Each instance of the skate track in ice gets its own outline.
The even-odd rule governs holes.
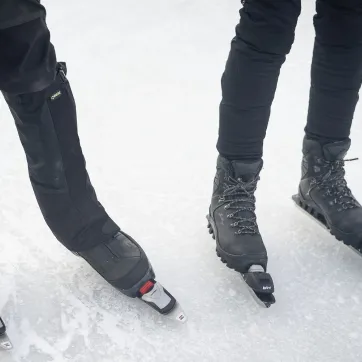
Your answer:
[[[49,232],[38,210],[28,181],[25,160],[10,113],[1,98],[1,149],[0,309],[15,347],[14,351],[0,353],[0,362],[154,362],[240,362],[360,362],[362,358],[361,343],[362,323],[362,260],[294,206],[290,196],[296,191],[300,173],[301,144],[307,109],[309,86],[309,71],[313,40],[312,16],[314,11],[314,0],[305,1],[294,48],[282,72],[265,145],[265,166],[257,194],[257,207],[259,222],[270,256],[269,270],[275,280],[277,304],[267,311],[256,306],[236,273],[227,269],[216,257],[214,242],[207,233],[205,216],[208,206],[215,168],[220,78],[238,17],[239,1],[199,0],[105,0],[100,4],[93,0],[47,1],[49,23],[59,60],[67,60],[70,79],[78,104],[80,134],[91,177],[100,199],[112,217],[142,244],[151,259],[159,280],[178,298],[189,317],[188,325],[180,325],[164,319],[139,302],[124,297],[104,282],[87,264],[64,249]],[[361,200],[362,161],[347,164],[348,179],[356,196]],[[354,142],[349,156],[362,156],[361,105],[356,114],[352,137]]]

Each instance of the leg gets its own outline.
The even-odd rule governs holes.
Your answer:
[[[18,25],[20,25],[35,19],[45,16],[45,8],[41,5],[39,0],[0,0],[0,29],[4,29]]]
[[[109,217],[97,199],[86,170],[85,163],[78,137],[75,105],[70,86],[65,76],[65,69],[56,65],[54,49],[49,40],[50,36],[44,20],[38,19],[22,25],[2,30],[2,41],[15,43],[20,37],[23,43],[28,43],[25,47],[4,47],[6,56],[2,56],[2,63],[10,64],[13,82],[7,81],[4,95],[14,117],[21,141],[27,156],[30,179],[41,210],[47,223],[59,241],[72,251],[82,251],[108,240],[118,232],[119,228]],[[35,73],[27,71],[26,76],[22,77],[22,69],[35,69]],[[14,63],[14,48],[18,53],[18,58]],[[45,63],[45,66],[33,66]],[[11,64],[20,65],[15,67]]]
[[[139,297],[148,293],[154,285],[154,273],[145,253],[139,245],[113,222],[97,199],[87,173],[78,135],[75,103],[67,77],[64,63],[56,63],[54,49],[50,42],[49,32],[43,17],[23,24],[0,31],[1,44],[6,50],[0,54],[0,63],[10,69],[13,76],[1,85],[6,100],[14,117],[19,134],[28,162],[30,179],[41,210],[47,223],[60,242],[70,250],[82,257],[109,282],[129,297]],[[146,301],[153,307],[162,313],[169,312],[175,305],[175,300],[169,295],[162,294],[164,288],[160,287],[161,293],[161,307],[157,304],[160,300],[154,300],[149,295]],[[19,59],[14,60],[13,54],[18,54]],[[142,287],[146,282],[147,288]]]
[[[265,305],[269,306],[275,302],[273,295],[274,287],[270,275],[266,273],[268,259],[266,249],[259,231],[255,211],[255,199],[254,195],[262,166],[262,148],[269,118],[271,105],[273,100],[281,67],[293,43],[295,29],[300,10],[300,0],[246,0],[244,8],[240,12],[240,22],[236,29],[236,36],[232,42],[231,49],[222,80],[223,98],[220,107],[220,121],[219,138],[217,147],[220,154],[217,163],[217,168],[212,199],[208,217],[210,231],[216,240],[218,254],[229,267],[242,273],[246,282]]]
[[[270,110],[274,96],[281,67],[294,42],[294,33],[298,17],[300,13],[300,0],[246,0],[244,8],[240,12],[240,22],[236,28],[236,36],[232,41],[230,53],[222,79],[222,100],[220,108],[220,119],[219,138],[217,147],[220,154],[224,157],[230,159],[259,159],[262,155],[262,148],[269,118]]]
[[[362,248],[362,209],[348,187],[345,179],[344,158],[350,147],[349,134],[362,80],[362,0],[317,0],[317,14],[314,19],[316,34],[311,76],[312,76],[309,111],[303,148],[302,178],[299,188],[299,194],[294,197],[295,201],[327,226],[336,238],[358,249]]]
[[[309,109],[306,133],[310,138],[319,139],[323,141],[336,141],[345,140],[349,137],[353,116],[358,99],[358,95],[362,80],[362,0],[317,0],[317,14],[314,19],[316,34],[311,74],[311,84]]]

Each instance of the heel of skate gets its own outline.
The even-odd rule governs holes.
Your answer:
[[[299,207],[316,221],[318,222],[330,232],[330,234],[334,236],[338,241],[342,242],[349,247],[355,252],[357,252],[361,257],[362,235],[350,235],[341,233],[339,230],[330,225],[326,219],[323,214],[314,207],[310,205],[298,194],[292,196],[292,199],[298,207]]]

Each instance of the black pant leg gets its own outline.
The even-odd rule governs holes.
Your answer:
[[[39,91],[31,92],[35,88],[38,80],[31,78],[32,70],[38,69],[44,63],[49,63],[48,52],[42,52],[44,59],[40,56],[31,57],[39,67],[34,67],[25,60],[21,64],[29,71],[28,77],[30,84],[20,82],[20,89],[29,89],[28,93],[21,93],[14,89],[14,93],[3,92],[6,100],[14,117],[21,141],[26,154],[31,182],[41,210],[47,223],[59,241],[72,251],[82,251],[90,248],[113,237],[115,233],[119,231],[119,227],[111,220],[98,200],[89,179],[78,136],[77,127],[76,106],[69,83],[66,77],[65,65],[58,64],[53,70],[55,77],[43,90],[44,82]],[[41,33],[49,33],[44,21],[38,18],[36,30],[33,35],[36,39],[28,43],[23,41],[31,36],[30,30],[34,30],[34,24],[29,23],[18,26],[15,30],[20,38],[18,43],[14,42],[17,36],[11,35],[12,43],[8,45],[14,48],[18,51],[17,47],[24,47],[28,50],[23,54],[31,54],[31,47],[42,49],[49,49],[48,38]],[[38,45],[38,41],[48,43]]]
[[[43,18],[39,18],[23,24],[4,29],[0,29],[0,89],[11,94],[17,94],[35,92],[44,89],[55,79],[56,57],[54,48],[50,41],[50,33]]]
[[[0,0],[0,30],[3,29],[23,24],[36,19],[41,18],[45,19],[46,13],[44,6],[41,5],[40,0]]]
[[[306,129],[307,136],[323,140],[327,142],[343,140],[349,137],[353,116],[358,99],[358,95],[362,80],[362,0],[317,0],[317,13],[314,19],[316,34],[311,74],[311,85],[309,111]]]
[[[263,144],[270,114],[270,109],[274,96],[281,67],[293,44],[295,29],[301,9],[300,0],[246,0],[244,8],[240,12],[240,22],[236,28],[236,36],[232,41],[230,53],[222,79],[222,101],[220,107],[220,117],[219,138],[217,147],[220,154],[228,159],[251,159],[261,157]]]

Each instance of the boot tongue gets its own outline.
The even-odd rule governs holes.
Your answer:
[[[327,161],[332,161],[343,160],[345,157],[350,147],[351,143],[349,139],[345,141],[341,141],[327,144],[323,146],[323,152],[324,156]]]
[[[237,179],[239,178],[243,180],[244,182],[248,182],[254,179],[259,173],[261,169],[263,164],[262,160],[247,162],[249,161],[242,161],[236,160],[231,162],[233,170],[233,178]]]

